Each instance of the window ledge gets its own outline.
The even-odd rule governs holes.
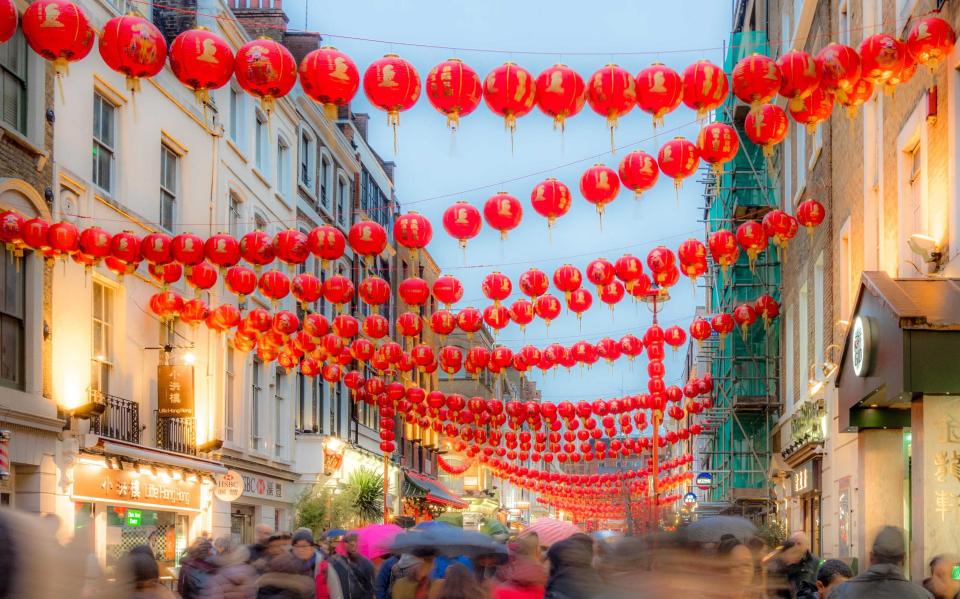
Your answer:
[[[254,165],[251,169],[255,176],[261,180],[261,182],[265,184],[268,188],[273,188],[269,180],[260,170],[260,169],[255,166]]]
[[[43,170],[49,157],[49,152],[37,146],[25,136],[11,127],[10,125],[4,122],[0,122],[0,139],[7,138],[12,143],[31,154],[36,160],[36,165],[35,167],[38,172]]]
[[[317,197],[315,193],[311,190],[309,186],[305,185],[302,181],[298,180],[298,186],[299,190],[315,203],[317,203]]]
[[[246,155],[237,144],[237,143],[228,136],[224,138],[227,144],[237,155],[244,163],[248,163],[249,161]]]
[[[277,200],[279,200],[286,208],[291,208],[291,203],[288,194],[281,193],[280,191],[275,191],[274,194]]]

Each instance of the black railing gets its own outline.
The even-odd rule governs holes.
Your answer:
[[[137,402],[91,390],[89,401],[102,404],[106,407],[103,413],[90,419],[90,432],[108,438],[135,443],[140,443],[139,405]]]
[[[196,418],[165,418],[157,417],[156,437],[157,447],[165,450],[192,455],[196,455]]]

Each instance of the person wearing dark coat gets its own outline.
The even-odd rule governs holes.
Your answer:
[[[248,563],[249,555],[249,549],[245,546],[238,546],[231,536],[225,536],[217,539],[214,544],[218,555],[212,559],[218,570],[203,588],[202,599],[254,599],[256,592],[255,582],[258,574],[255,568]]]
[[[593,540],[587,535],[578,533],[551,546],[547,553],[550,566],[549,577],[546,584],[545,599],[594,599],[601,591],[603,586],[600,578],[593,566]]]
[[[903,531],[896,527],[887,526],[880,531],[874,541],[870,554],[870,568],[864,573],[852,578],[836,587],[830,595],[830,599],[933,599],[933,595],[922,587],[907,581],[902,572],[906,552]]]
[[[768,577],[768,589],[770,596],[782,599],[795,599],[817,592],[816,583],[816,576],[820,560],[810,552],[810,542],[806,533],[799,532],[793,534],[783,545],[770,567]]]
[[[266,565],[266,572],[256,580],[256,599],[315,599],[315,582],[312,577],[302,574],[302,564],[300,560],[289,553],[285,552],[270,558]]]
[[[177,591],[183,599],[200,599],[204,588],[215,572],[217,567],[213,562],[213,546],[209,539],[200,536],[187,550],[186,556],[181,561],[177,587]]]
[[[375,581],[374,592],[375,599],[390,599],[390,592],[394,578],[394,567],[400,560],[400,555],[392,555],[382,562]]]

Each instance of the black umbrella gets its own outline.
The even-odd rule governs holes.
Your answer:
[[[506,557],[507,552],[505,546],[498,543],[488,536],[478,532],[462,530],[454,527],[446,526],[411,531],[399,534],[391,546],[391,550],[396,553],[407,553],[423,551],[433,551],[440,555],[452,557],[465,556],[473,558],[490,555]]]
[[[757,529],[755,525],[745,518],[732,516],[707,516],[701,518],[685,527],[682,532],[682,536],[689,542],[701,544],[706,543],[719,543],[722,536],[727,534],[732,535],[742,542],[756,535]]]

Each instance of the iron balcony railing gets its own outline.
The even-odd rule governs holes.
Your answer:
[[[157,417],[156,440],[158,448],[175,452],[192,455],[196,455],[196,418],[167,418]]]
[[[90,419],[90,432],[103,437],[140,444],[139,404],[134,401],[102,393],[95,390],[90,390],[90,401],[106,406],[103,413]]]

